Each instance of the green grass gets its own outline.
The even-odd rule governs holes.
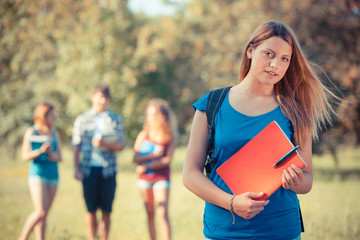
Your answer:
[[[305,223],[305,232],[301,237],[306,240],[335,239],[360,239],[360,206],[358,202],[360,198],[360,150],[341,150],[339,156],[341,160],[339,173],[335,173],[331,158],[327,155],[320,157],[314,157],[314,185],[312,191],[308,194],[299,196]],[[47,234],[47,239],[64,240],[85,240],[85,223],[84,218],[86,210],[83,201],[81,184],[73,179],[72,156],[70,148],[64,148],[64,161],[60,165],[60,175],[61,179],[56,198],[48,217]],[[128,149],[118,155],[119,171],[117,178],[118,187],[113,208],[111,232],[110,239],[115,240],[119,239],[140,240],[149,239],[146,224],[146,218],[140,194],[136,186],[136,176],[131,161],[132,151]],[[29,193],[27,182],[27,164],[19,160],[11,161],[6,157],[4,149],[0,149],[0,204],[1,208],[0,215],[0,239],[16,239],[27,215],[31,212],[33,208]],[[186,149],[178,147],[172,165],[172,186],[170,200],[170,215],[174,240],[183,240],[202,239],[202,217],[204,203],[182,185],[181,173],[182,165]],[[35,239],[32,235],[30,239]]]

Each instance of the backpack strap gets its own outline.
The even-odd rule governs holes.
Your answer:
[[[33,124],[31,128],[33,129],[33,130],[35,134],[36,135],[40,135],[39,131],[36,129],[34,125]]]
[[[301,224],[301,228],[302,232],[305,232],[304,224],[301,210],[300,205],[299,206],[300,220]]]
[[[231,87],[224,87],[226,88],[217,89],[210,92],[208,97],[207,104],[206,113],[208,124],[209,135],[208,136],[208,156],[205,165],[206,174],[208,177],[216,163],[216,159],[214,157],[215,145],[214,147],[215,125],[215,117],[220,108],[225,97],[227,93]]]

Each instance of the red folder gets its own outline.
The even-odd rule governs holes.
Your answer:
[[[268,125],[245,145],[216,170],[217,172],[235,195],[247,192],[263,192],[264,196],[256,200],[265,200],[282,185],[282,178],[283,170],[294,164],[301,169],[305,167],[305,163],[297,151],[296,151],[279,164],[274,167],[273,166],[276,162],[292,150],[294,146],[277,123],[275,120]]]

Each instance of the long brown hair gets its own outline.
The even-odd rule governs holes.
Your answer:
[[[35,109],[34,112],[33,117],[34,115],[34,124],[39,125],[46,126],[50,127],[47,122],[46,119],[47,116],[49,112],[50,112],[55,108],[50,104],[45,102],[45,103],[38,104]]]
[[[330,103],[330,99],[337,98],[330,90],[325,87],[313,70],[310,62],[305,58],[297,39],[291,27],[279,21],[272,20],[263,24],[256,29],[246,46],[244,53],[251,47],[255,48],[260,45],[263,41],[275,36],[280,38],[289,44],[292,48],[292,54],[290,64],[282,80],[275,84],[274,89],[274,93],[277,98],[282,111],[285,115],[292,123],[294,130],[294,135],[293,139],[296,144],[303,145],[308,137],[318,138],[318,133],[322,126],[331,120],[332,114],[334,111]],[[247,54],[243,54],[240,72],[240,81],[242,81],[248,73],[251,65],[251,59],[247,58]]]
[[[173,141],[176,141],[177,134],[176,125],[176,120],[172,110],[169,105],[166,101],[160,98],[154,98],[149,101],[147,105],[146,110],[147,111],[149,107],[153,106],[156,110],[155,116],[155,121],[148,121],[147,117],[142,128],[148,133],[150,129],[157,131],[157,132],[165,145]]]

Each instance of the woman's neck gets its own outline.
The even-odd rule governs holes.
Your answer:
[[[266,85],[261,83],[257,81],[252,81],[251,79],[247,78],[246,78],[238,84],[239,90],[250,97],[250,96],[255,97],[274,97],[274,86],[272,85]]]
[[[157,143],[163,143],[164,141],[164,134],[156,130],[152,129],[147,132],[149,139]]]
[[[38,133],[47,134],[51,132],[51,130],[48,126],[44,125],[35,124],[35,128],[40,132]]]

